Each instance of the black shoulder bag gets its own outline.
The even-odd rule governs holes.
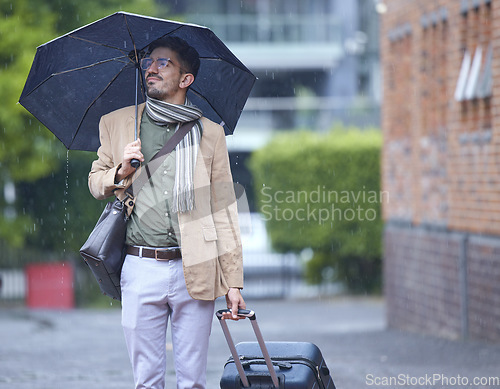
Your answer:
[[[89,237],[80,250],[80,254],[88,265],[99,284],[102,293],[114,299],[121,300],[120,276],[126,253],[125,242],[128,218],[127,207],[124,203],[130,198],[134,198],[133,189],[137,194],[140,189],[149,179],[160,164],[154,164],[156,168],[149,169],[145,168],[130,187],[126,189],[127,198],[121,202],[118,198],[107,204]],[[185,122],[174,134],[157,154],[152,158],[150,162],[173,151],[176,146],[191,129],[195,122]]]

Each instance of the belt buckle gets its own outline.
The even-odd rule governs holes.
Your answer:
[[[158,261],[166,261],[170,259],[166,258],[164,259],[162,258],[158,258],[158,253],[161,252],[167,252],[171,250],[169,249],[156,249],[154,250],[155,254],[155,260]]]
[[[158,257],[158,252],[163,251],[163,250],[156,249],[154,250],[155,254],[155,260],[158,261],[163,261],[163,259],[159,258]]]

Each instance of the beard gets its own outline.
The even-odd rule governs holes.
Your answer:
[[[155,83],[151,85],[146,83],[146,87],[147,95],[152,98],[163,101],[168,101],[176,93],[176,89],[174,87],[174,83],[170,84],[160,83]]]
[[[156,88],[152,86],[148,86],[147,89],[147,95],[152,98],[159,100],[163,100],[163,99],[165,96],[164,92],[163,92]]]
[[[155,85],[151,85],[148,83],[148,79],[146,79],[146,85],[147,93],[149,97],[154,98],[158,100],[162,100],[165,96],[165,92],[161,90]],[[158,78],[162,81],[163,81],[163,77],[162,79],[159,75],[153,75],[152,77]]]

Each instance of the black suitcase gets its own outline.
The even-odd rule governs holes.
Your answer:
[[[221,320],[222,314],[225,310],[220,310],[216,314],[220,322],[232,355],[226,363],[220,383],[220,389],[258,388],[314,389],[336,389],[320,350],[315,344],[304,342],[264,342],[254,311],[240,310],[239,315],[249,317],[258,342],[246,342],[240,343],[235,346],[225,320]]]

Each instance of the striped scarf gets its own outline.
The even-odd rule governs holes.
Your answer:
[[[200,142],[202,134],[202,125],[200,119],[202,116],[202,111],[191,103],[186,97],[185,105],[175,105],[146,96],[146,112],[150,119],[157,125],[164,126],[170,123],[177,123],[176,132],[181,123],[197,120],[197,122],[176,147],[176,165],[172,212],[178,213],[193,210],[194,206],[194,186],[193,182],[194,170]]]

